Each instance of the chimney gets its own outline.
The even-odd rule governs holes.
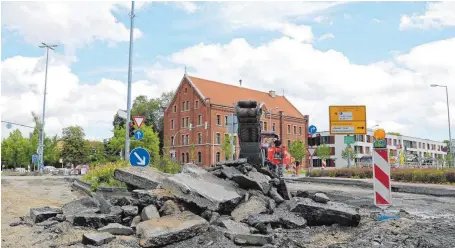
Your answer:
[[[272,98],[275,98],[276,96],[276,92],[272,90],[271,91],[270,89],[269,94]]]

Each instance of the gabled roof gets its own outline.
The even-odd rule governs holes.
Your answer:
[[[299,118],[304,118],[304,115],[300,113],[298,109],[294,106],[283,96],[278,96],[272,97],[268,92],[264,92],[218,82],[190,76],[187,76],[191,82],[205,98],[210,98],[210,103],[233,107],[234,103],[241,100],[255,100],[259,102],[263,102],[265,104],[265,108],[270,109],[277,107],[280,108],[272,112],[276,115],[280,110],[284,111],[284,115]]]

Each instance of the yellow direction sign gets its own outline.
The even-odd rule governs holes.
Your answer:
[[[367,134],[366,117],[366,106],[329,106],[330,132],[331,135],[356,134]]]

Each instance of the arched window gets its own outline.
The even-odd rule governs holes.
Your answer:
[[[202,152],[198,152],[198,163],[202,163]]]
[[[186,159],[187,163],[191,162],[189,160],[189,153],[187,151],[186,155]]]
[[[220,152],[217,152],[216,155],[216,162],[220,162]]]
[[[182,163],[185,163],[185,154],[184,153],[180,154],[182,155],[181,160],[182,158]]]

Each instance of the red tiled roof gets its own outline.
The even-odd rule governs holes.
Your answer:
[[[300,118],[305,118],[284,96],[279,96],[271,97],[269,93],[232,85],[217,82],[195,77],[189,76],[188,77],[191,81],[199,90],[205,98],[210,98],[210,102],[216,104],[227,106],[233,106],[234,103],[240,100],[254,100],[264,103],[266,108],[271,109],[278,107],[280,108],[272,113],[278,113],[278,111],[282,110],[286,116],[290,116]]]

